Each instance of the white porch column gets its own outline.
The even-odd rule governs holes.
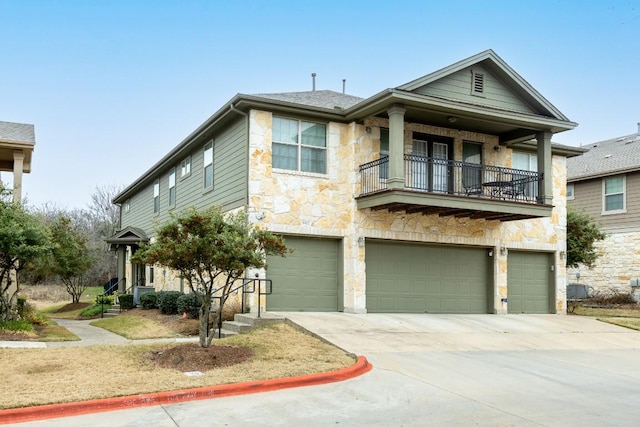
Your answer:
[[[389,177],[387,181],[388,188],[404,188],[405,184],[404,157],[404,116],[406,109],[400,105],[395,105],[388,109],[389,123]]]
[[[543,173],[542,180],[539,186],[538,193],[538,198],[540,203],[551,205],[553,197],[552,155],[551,150],[551,138],[552,134],[548,131],[536,133],[537,145],[537,153],[538,171]]]
[[[25,157],[23,150],[14,150],[13,155],[13,202],[18,204],[21,200],[21,196],[22,180],[24,157]]]

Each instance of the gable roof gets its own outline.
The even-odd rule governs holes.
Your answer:
[[[13,142],[24,143],[32,145],[35,144],[35,137],[34,126],[30,124],[15,123],[11,122],[0,121],[0,142]]]
[[[574,157],[567,160],[567,181],[577,181],[605,176],[622,173],[640,170],[640,131],[633,134],[601,141],[582,147],[588,151],[580,156]]]
[[[397,87],[397,90],[413,92],[420,88],[441,80],[458,72],[472,67],[476,65],[480,65],[489,71],[512,91],[524,100],[528,104],[532,106],[539,114],[548,116],[559,120],[568,121],[570,120],[563,114],[535,89],[491,49],[484,51],[434,72]]]
[[[105,240],[109,245],[130,244],[138,244],[142,242],[148,242],[149,239],[143,229],[129,226],[117,232],[112,236]]]

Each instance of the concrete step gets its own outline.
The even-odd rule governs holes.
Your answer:
[[[279,323],[284,323],[286,319],[282,316],[276,314],[270,313],[261,313],[259,318],[257,313],[239,313],[234,315],[234,321],[247,324],[256,327]]]
[[[222,324],[223,330],[231,331],[238,333],[246,333],[253,329],[253,326],[247,323],[242,322],[238,321],[224,321]]]

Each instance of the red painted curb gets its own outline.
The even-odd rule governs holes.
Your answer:
[[[317,385],[347,380],[364,374],[371,370],[372,366],[364,356],[359,356],[356,363],[352,366],[335,371],[300,376],[234,384],[230,384],[181,390],[103,399],[20,408],[4,410],[0,410],[0,424],[6,424],[40,420],[102,412],[165,404],[169,404],[197,400],[270,391],[304,386]]]

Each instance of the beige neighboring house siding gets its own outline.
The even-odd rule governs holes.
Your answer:
[[[507,222],[479,220],[432,215],[391,213],[385,210],[358,209],[356,199],[360,192],[358,166],[378,157],[380,149],[379,127],[387,125],[387,120],[379,119],[365,124],[373,128],[367,133],[364,124],[327,122],[327,174],[323,175],[277,170],[271,167],[271,131],[272,113],[253,109],[250,113],[249,168],[249,212],[254,223],[275,232],[294,235],[334,237],[341,240],[343,259],[343,291],[345,312],[364,312],[366,308],[366,271],[365,256],[366,246],[358,243],[361,238],[458,245],[494,248],[494,307],[498,313],[506,313],[506,305],[502,301],[507,295],[507,255],[500,254],[499,247],[554,253],[556,311],[560,313],[565,311],[565,295],[566,271],[559,252],[566,250],[566,209],[565,196],[566,164],[564,156],[552,156],[553,182],[553,211],[551,217],[538,219]],[[405,123],[405,152],[411,149],[411,131],[454,137],[454,159],[461,159],[462,142],[466,140],[485,143],[485,163],[509,167],[511,163],[511,149],[492,150],[497,141],[496,136],[409,123]]]
[[[603,214],[603,178],[573,182],[575,199],[568,201],[569,206],[586,213],[596,220],[607,236],[603,241],[596,243],[596,248],[600,256],[591,270],[583,266],[568,269],[568,282],[573,283],[579,283],[591,286],[598,292],[614,291],[619,292],[632,292],[631,280],[640,278],[640,172],[633,172],[625,174],[612,176],[625,176],[626,183],[625,200],[626,213]]]

